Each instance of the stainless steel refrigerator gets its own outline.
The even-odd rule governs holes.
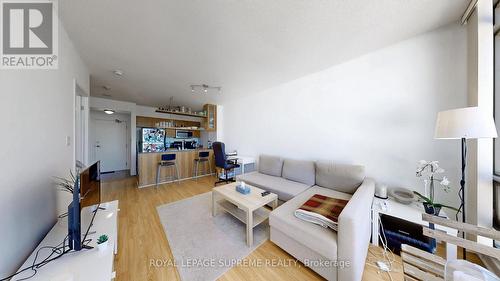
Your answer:
[[[140,138],[141,142],[140,146],[141,152],[161,152],[165,150],[165,138],[166,134],[165,129],[151,128],[141,128],[141,134]]]

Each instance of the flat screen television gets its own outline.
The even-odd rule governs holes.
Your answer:
[[[100,162],[98,161],[80,172],[75,183],[73,194],[73,199],[71,203],[68,207],[68,234],[69,248],[76,251],[89,247],[85,245],[87,236],[96,214],[99,209],[99,205],[101,202],[101,191]],[[89,219],[84,220],[82,224],[82,209],[89,206],[95,206]],[[86,230],[85,231],[82,239],[82,229]]]
[[[101,197],[100,189],[101,185],[100,178],[100,163],[99,161],[88,167],[80,173],[80,207],[82,208],[90,206],[97,205],[101,202]]]

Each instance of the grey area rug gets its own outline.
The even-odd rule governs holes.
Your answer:
[[[158,213],[175,260],[175,264],[182,280],[187,281],[215,280],[231,268],[238,261],[243,259],[269,238],[269,226],[267,220],[254,228],[254,244],[251,248],[246,246],[246,228],[244,224],[220,208],[216,217],[212,217],[211,211],[212,199],[212,193],[208,192],[186,199],[157,207]]]

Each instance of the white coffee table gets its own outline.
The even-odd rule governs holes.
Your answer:
[[[235,190],[237,183],[231,183],[226,185],[215,187],[212,192],[212,215],[216,217],[217,211],[217,207],[220,207],[227,212],[239,220],[246,224],[246,242],[249,247],[253,245],[253,228],[268,219],[270,211],[263,206],[270,204],[273,209],[277,207],[278,203],[278,195],[271,193],[265,196],[261,196],[263,190],[250,185],[251,193],[244,195]]]

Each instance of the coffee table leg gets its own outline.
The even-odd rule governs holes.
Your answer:
[[[216,196],[215,192],[212,192],[212,216],[214,216],[215,218],[217,211],[217,207]]]
[[[246,226],[247,234],[247,246],[251,247],[253,244],[253,212],[249,210],[247,212],[247,222]]]

